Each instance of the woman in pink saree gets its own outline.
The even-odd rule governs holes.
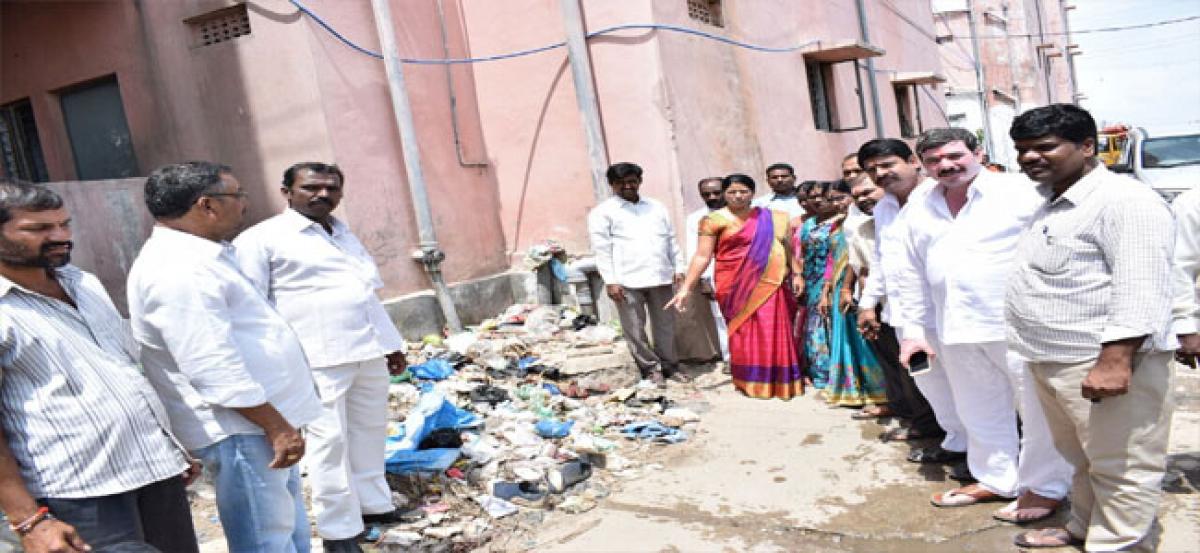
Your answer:
[[[803,376],[796,351],[792,328],[796,308],[794,295],[785,286],[788,269],[788,217],[786,213],[750,206],[756,183],[748,176],[735,173],[722,180],[727,207],[710,213],[700,223],[698,247],[683,284],[675,297],[667,306],[683,311],[687,297],[710,262],[715,258],[714,281],[717,301],[727,322],[732,380],[735,387],[750,397],[787,399],[803,394]]]

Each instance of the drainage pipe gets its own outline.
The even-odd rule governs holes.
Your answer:
[[[413,253],[413,258],[423,265],[433,285],[437,300],[447,326],[452,333],[462,332],[462,325],[440,267],[446,256],[438,244],[421,166],[421,160],[411,108],[405,85],[401,62],[395,37],[389,4],[389,0],[371,0],[372,11],[380,41],[392,104],[393,112],[400,135],[403,159],[411,198],[419,232],[419,250]]]
[[[885,132],[882,112],[873,57],[867,57],[866,64],[868,75],[868,83],[871,90],[873,119],[876,138],[881,139],[885,137]],[[861,40],[865,44],[870,45],[867,16],[864,0],[856,0],[857,13]],[[918,105],[920,100],[917,98]]]
[[[607,198],[611,192],[605,174],[609,164],[592,69],[586,41],[586,35],[580,0],[560,0],[566,34],[566,42],[577,102],[582,116],[591,170],[593,193],[597,203]]]

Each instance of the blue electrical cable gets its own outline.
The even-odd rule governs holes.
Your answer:
[[[756,51],[774,53],[794,52],[820,41],[812,40],[799,45],[787,47],[767,47],[742,42],[698,30],[668,24],[624,24],[604,28],[587,34],[587,39],[623,30],[664,30],[697,36]],[[400,59],[402,63],[417,65],[444,65],[477,63],[502,60],[526,56],[566,46],[566,42],[558,42],[536,48],[477,58],[423,59]],[[296,0],[289,0],[293,5],[346,45],[359,52],[378,59],[383,59],[382,55],[358,45],[340,33],[318,15]]]

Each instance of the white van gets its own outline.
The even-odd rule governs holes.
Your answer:
[[[1152,136],[1142,127],[1130,131],[1129,149],[1124,157],[1123,162],[1112,167],[1115,171],[1132,173],[1137,179],[1147,184],[1170,202],[1175,196],[1200,184],[1200,132],[1189,132],[1160,134]]]

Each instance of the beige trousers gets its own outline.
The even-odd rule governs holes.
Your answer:
[[[1095,364],[1095,360],[1079,363],[1030,363],[1029,367],[1055,443],[1061,454],[1075,469],[1070,495],[1072,511],[1066,528],[1075,536],[1086,536],[1085,551],[1154,551],[1157,546],[1156,516],[1160,500],[1173,406],[1171,352],[1135,354],[1132,378],[1128,393],[1094,403],[1082,397],[1082,381]]]

